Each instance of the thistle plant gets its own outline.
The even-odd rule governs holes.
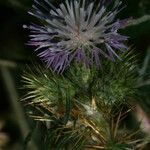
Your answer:
[[[31,30],[29,45],[37,46],[38,55],[45,63],[29,69],[24,73],[23,78],[24,88],[28,91],[22,100],[28,111],[28,115],[38,122],[45,124],[46,130],[43,149],[48,150],[48,149],[73,150],[83,149],[90,150],[102,149],[111,150],[129,150],[142,149],[144,140],[140,133],[142,132],[137,129],[133,130],[129,129],[124,119],[132,109],[131,105],[133,101],[137,96],[139,91],[137,87],[138,74],[137,71],[137,60],[136,55],[124,44],[128,37],[120,34],[118,30],[124,28],[128,23],[128,19],[122,20],[116,19],[117,14],[122,10],[121,1],[94,1],[94,2],[82,0],[67,0],[60,4],[56,7],[47,0],[40,1],[35,0],[33,8],[29,13],[37,18],[41,21],[40,25],[23,26]]]

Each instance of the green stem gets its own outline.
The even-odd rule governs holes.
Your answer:
[[[4,66],[0,67],[4,83],[6,87],[8,94],[10,98],[10,103],[15,115],[15,116],[20,128],[21,134],[23,138],[24,140],[29,132],[29,128],[26,122],[26,121],[23,111],[19,102],[18,101],[18,96],[15,86],[13,79],[10,72],[8,68]],[[37,150],[36,146],[35,146],[32,141],[29,145],[28,150]]]

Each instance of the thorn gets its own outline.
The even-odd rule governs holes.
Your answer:
[[[92,105],[91,105],[93,110],[96,110],[97,106],[96,107],[96,102],[95,97],[92,97]]]

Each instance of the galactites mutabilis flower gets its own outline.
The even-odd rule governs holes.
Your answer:
[[[48,68],[54,69],[53,70],[58,73],[61,73],[69,66],[72,61],[76,61],[77,63],[81,63],[89,67],[94,65],[98,68],[102,67],[101,66],[101,60],[102,56],[103,56],[113,61],[115,58],[119,58],[118,51],[123,51],[127,49],[127,46],[124,45],[124,42],[129,38],[119,34],[118,30],[125,27],[129,19],[121,20],[116,20],[116,15],[122,10],[121,1],[110,2],[112,0],[105,1],[101,0],[96,2],[97,1],[83,0],[66,0],[57,7],[57,8],[53,5],[47,0],[39,1],[40,0],[35,0],[32,11],[28,12],[32,15],[40,19],[41,23],[40,25],[23,26],[31,30],[30,40],[29,44],[37,47],[38,55],[42,60],[46,62]]]

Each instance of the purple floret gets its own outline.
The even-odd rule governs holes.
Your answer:
[[[48,0],[43,0],[43,2],[35,0],[35,5],[33,5],[33,9],[30,14],[40,19],[42,23],[39,25],[34,24],[27,27],[31,30],[31,32],[29,44],[37,47],[38,55],[47,65],[47,67],[53,69],[53,71],[59,73],[63,73],[66,68],[70,66],[73,61],[80,63],[88,67],[95,65],[97,68],[101,68],[101,58],[104,57],[113,61],[117,58],[121,59],[118,55],[119,50],[121,53],[129,48],[123,42],[127,41],[128,37],[118,34],[118,30],[124,28],[128,23],[129,19],[121,20],[115,20],[116,15],[120,12],[122,2],[115,3],[111,10],[108,10],[108,6],[112,3],[114,3],[110,0],[104,1],[105,0],[100,0],[99,4],[95,5],[95,2],[89,2],[86,0],[67,0],[63,3],[60,4],[57,8],[51,4]]]

